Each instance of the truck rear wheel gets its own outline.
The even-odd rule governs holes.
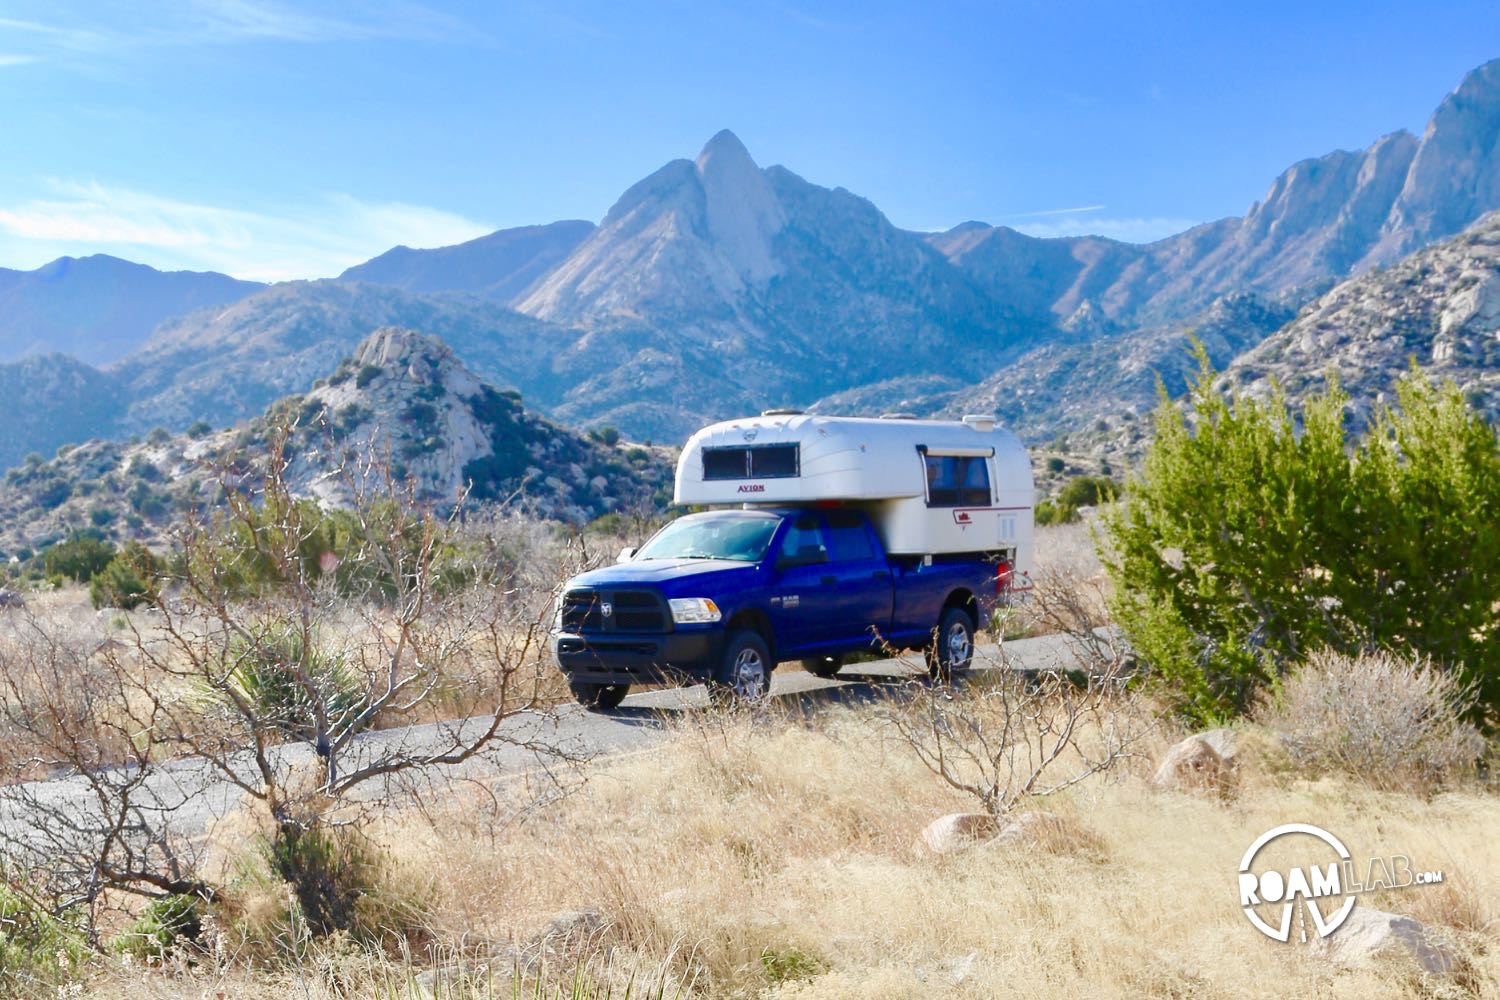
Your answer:
[[[800,664],[806,672],[820,678],[831,678],[837,675],[843,664],[843,657],[838,655],[801,659]]]
[[[570,690],[578,703],[589,710],[602,711],[612,710],[619,707],[631,686],[627,684],[595,684],[570,682]]]
[[[933,642],[926,651],[926,656],[929,673],[933,680],[945,683],[967,672],[972,664],[974,641],[974,626],[969,616],[962,608],[949,607],[944,609],[934,636]]]
[[[771,664],[769,649],[763,637],[755,630],[745,629],[734,633],[726,644],[723,658],[708,686],[711,701],[716,705],[755,704],[765,701],[769,695]]]

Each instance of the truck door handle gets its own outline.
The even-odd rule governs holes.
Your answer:
[[[830,575],[821,577],[821,583],[824,585],[834,585],[837,581],[837,577]]]

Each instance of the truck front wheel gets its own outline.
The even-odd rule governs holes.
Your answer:
[[[769,649],[763,637],[757,631],[746,629],[733,633],[726,644],[723,658],[709,685],[710,700],[716,705],[753,704],[764,701],[769,695],[771,665]]]
[[[946,683],[968,671],[972,663],[974,643],[974,630],[972,621],[963,609],[955,607],[944,608],[931,646],[927,649],[927,663],[932,680]]]
[[[597,684],[570,682],[569,688],[577,702],[589,710],[604,711],[612,710],[619,707],[629,690],[629,684]]]

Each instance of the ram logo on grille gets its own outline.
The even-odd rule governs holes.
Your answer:
[[[602,616],[606,618],[613,616],[613,606],[611,602],[606,601],[601,603],[600,608]]]

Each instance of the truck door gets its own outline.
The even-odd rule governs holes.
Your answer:
[[[829,566],[829,552],[822,518],[812,511],[794,516],[785,530],[778,546],[769,602],[779,659],[792,659],[836,641],[835,623],[838,594]]]
[[[826,512],[826,525],[831,558],[823,577],[832,577],[832,588],[836,594],[833,619],[838,625],[842,641],[851,643],[889,637],[891,627],[894,593],[891,569],[865,514],[852,510],[835,510]]]

